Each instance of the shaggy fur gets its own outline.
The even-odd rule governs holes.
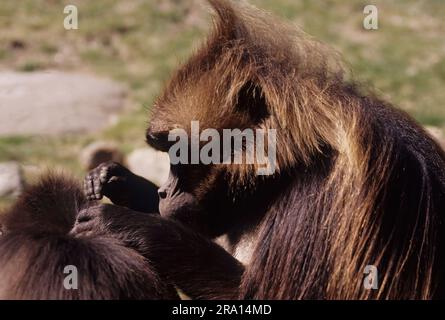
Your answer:
[[[0,236],[0,299],[155,299],[176,297],[175,292],[168,289],[166,284],[161,281],[145,259],[134,250],[126,248],[116,239],[106,235],[86,236],[76,236],[69,234],[73,226],[78,212],[89,206],[76,182],[62,176],[48,175],[35,185],[27,188],[13,207],[1,215],[4,234]],[[78,290],[68,290],[63,287],[64,279],[67,275],[62,272],[67,265],[76,265],[78,272]]]
[[[247,4],[223,0],[209,0],[216,12],[215,27],[207,42],[175,74],[153,108],[151,124],[147,134],[148,143],[160,149],[167,150],[166,134],[177,127],[189,130],[191,121],[200,120],[200,128],[260,128],[277,130],[277,173],[269,177],[257,177],[253,166],[242,165],[208,166],[204,169],[189,168],[189,190],[213,216],[205,221],[217,221],[220,227],[210,236],[228,235],[234,248],[248,229],[257,245],[241,280],[238,298],[297,299],[427,299],[444,297],[445,221],[445,154],[434,140],[407,115],[371,94],[365,93],[354,84],[344,80],[342,68],[334,53],[296,29]],[[379,271],[379,290],[363,289],[363,273],[366,265],[375,265]],[[216,189],[220,195],[211,198]]]

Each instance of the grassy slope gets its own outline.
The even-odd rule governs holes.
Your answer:
[[[63,28],[63,8],[66,1],[52,0],[2,0],[0,4],[0,29],[8,32],[0,32],[0,67],[31,72],[35,70],[53,68],[90,72],[108,76],[127,84],[130,89],[129,103],[133,108],[115,125],[95,135],[55,138],[31,137],[16,137],[0,138],[0,161],[17,160],[27,165],[65,168],[79,175],[83,174],[77,161],[77,156],[80,149],[91,141],[101,138],[116,140],[126,152],[143,144],[143,133],[147,120],[146,112],[173,68],[190,53],[203,37],[209,27],[209,17],[200,0],[136,0],[128,1],[106,0],[97,1],[81,0],[69,1],[79,7],[79,30],[67,31]],[[369,2],[357,0],[348,1],[336,0],[312,1],[306,0],[251,0],[256,4],[300,25],[306,32],[335,47],[354,70],[354,77],[370,85],[397,105],[410,113],[423,123],[445,128],[445,19],[445,3],[441,0],[378,0],[373,2],[379,9],[379,31],[366,31],[362,29],[363,7]]]

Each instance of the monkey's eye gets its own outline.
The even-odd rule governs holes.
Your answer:
[[[167,152],[168,152],[170,147],[171,147],[172,143],[171,141],[168,141],[168,132],[155,132],[147,131],[146,138],[146,140],[147,144],[156,149],[160,151]]]

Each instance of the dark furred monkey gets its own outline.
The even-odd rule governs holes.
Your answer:
[[[161,217],[132,213],[127,217],[114,214],[106,207],[99,206],[83,213],[78,232],[88,232],[105,228],[150,259],[156,268],[192,298],[329,299],[428,299],[445,297],[445,156],[439,146],[407,115],[344,80],[341,69],[330,51],[293,28],[276,21],[273,17],[248,5],[233,3],[227,0],[210,0],[216,12],[215,27],[206,44],[178,70],[156,103],[147,133],[148,144],[166,152],[171,144],[167,139],[169,131],[176,128],[190,129],[191,121],[199,121],[201,129],[248,128],[277,129],[277,170],[273,176],[258,176],[252,165],[172,165],[169,182],[159,190]],[[240,248],[251,248],[251,255],[242,264],[209,239],[226,235],[229,251],[237,256]],[[375,265],[378,270],[378,290],[368,290],[362,285],[366,265]],[[127,236],[130,230],[140,240],[136,242]]]
[[[119,299],[171,299],[177,297],[176,292],[158,277],[146,260],[134,250],[124,247],[120,241],[105,234],[75,236],[69,233],[75,222],[77,213],[91,205],[86,202],[81,189],[75,181],[61,176],[48,175],[34,186],[28,187],[13,207],[1,214],[3,233],[0,237],[0,299]],[[77,290],[64,288],[64,280],[68,275],[63,272],[66,266],[73,266],[77,268],[78,279]],[[125,215],[126,209],[114,206],[110,209]]]

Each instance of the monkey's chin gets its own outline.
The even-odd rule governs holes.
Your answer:
[[[197,202],[194,196],[189,193],[183,192],[172,196],[168,196],[164,199],[160,199],[159,206],[159,211],[161,216],[174,219],[183,220],[185,216],[190,219],[193,214],[197,212],[199,207]]]

